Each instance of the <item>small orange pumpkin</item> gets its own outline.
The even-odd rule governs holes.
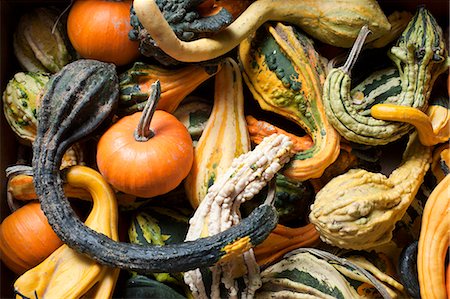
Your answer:
[[[143,112],[137,112],[132,115],[124,117],[108,129],[100,139],[97,148],[97,164],[101,173],[112,186],[122,192],[140,197],[152,197],[166,193],[176,188],[188,174],[192,166],[194,153],[192,140],[186,127],[171,114],[161,110],[155,111],[160,95],[160,84],[157,80],[152,86],[149,99]]]
[[[20,208],[8,216],[4,220],[0,225],[0,248],[1,258],[7,267],[17,274],[21,274],[39,264],[54,251],[63,244],[54,232],[48,222],[46,216],[42,213],[39,202],[32,202]]]
[[[130,13],[131,1],[85,0],[78,0],[72,6],[68,17],[67,26],[67,30],[70,41],[77,52],[83,57],[113,63],[117,65],[124,65],[129,63],[139,56],[138,42],[129,40],[128,33],[132,28],[130,24]]]

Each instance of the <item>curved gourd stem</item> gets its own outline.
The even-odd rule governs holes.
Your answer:
[[[144,142],[149,140],[154,136],[154,132],[150,128],[151,121],[155,111],[161,95],[161,88],[160,81],[158,80],[151,85],[150,94],[149,98],[145,106],[138,124],[137,130],[136,128],[134,135],[136,141]]]
[[[341,69],[346,73],[350,75],[350,73],[358,57],[367,38],[367,37],[371,32],[368,27],[369,26],[365,25],[361,29],[348,57],[345,63],[340,69]]]
[[[449,132],[446,130],[436,132],[433,128],[431,119],[427,114],[416,108],[391,104],[376,104],[371,109],[371,115],[375,118],[387,121],[395,121],[408,123],[414,125],[416,128],[418,133],[418,137],[421,143],[426,146],[431,146],[448,141],[449,137]]]

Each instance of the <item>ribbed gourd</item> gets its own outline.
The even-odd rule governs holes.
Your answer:
[[[12,129],[23,143],[30,144],[32,143],[36,135],[37,125],[37,115],[38,97],[43,91],[47,82],[48,82],[51,74],[39,72],[20,72],[15,74],[13,78],[9,81],[3,94],[3,107],[6,119]]]
[[[64,66],[76,58],[76,54],[69,41],[66,32],[64,20],[58,16],[62,13],[55,8],[39,7],[32,10],[21,16],[17,27],[14,33],[13,43],[14,53],[20,63],[25,70],[33,72],[38,72],[56,73]]]
[[[232,58],[227,58],[223,64],[221,71],[215,76],[214,103],[211,113],[201,136],[195,148],[193,165],[188,176],[185,180],[185,187],[188,198],[194,208],[196,208],[206,195],[209,187],[215,183],[228,168],[231,164],[234,158],[250,150],[250,142],[244,114],[244,99],[241,72],[237,63]]]
[[[274,197],[274,186],[271,181],[275,175],[289,160],[292,155],[291,151],[292,143],[287,136],[274,134],[266,138],[251,151],[243,154],[233,160],[229,168],[213,183],[189,222],[190,226],[186,236],[186,241],[200,240],[208,236],[216,235],[230,228],[236,227],[242,222],[240,210],[241,204],[251,199],[257,194],[270,182],[268,195],[262,206],[272,205]],[[217,298],[221,296],[231,297],[238,296],[246,298],[252,298],[255,292],[260,286],[259,268],[255,259],[252,248],[254,244],[251,238],[245,236],[235,241],[231,246],[227,246],[223,249],[226,253],[217,264],[209,268],[213,279],[208,279],[202,267],[184,273],[185,282],[189,285],[195,297],[206,298]],[[273,222],[268,221],[260,226],[272,226]],[[244,287],[238,282],[243,279]]]
[[[320,177],[325,169],[334,162],[339,154],[339,144],[340,136],[328,122],[322,103],[322,86],[325,79],[325,68],[319,54],[315,51],[312,41],[305,35],[293,27],[278,23],[273,26],[269,24],[261,28],[253,35],[241,43],[239,49],[239,58],[244,70],[243,75],[246,83],[261,108],[281,115],[293,121],[304,129],[311,138],[314,144],[312,147],[296,154],[284,171],[284,175],[291,179],[298,180],[303,180]]]
[[[369,31],[367,27],[363,27],[345,64],[341,67],[332,69],[328,75],[324,87],[324,105],[327,117],[335,129],[346,139],[358,143],[372,145],[383,145],[396,140],[409,132],[413,128],[410,124],[399,122],[392,122],[378,119],[370,114],[371,109],[375,104],[385,103],[416,108],[425,112],[428,106],[428,102],[432,88],[437,77],[446,70],[447,51],[443,34],[441,29],[432,15],[425,7],[420,7],[394,46],[389,49],[388,56],[396,67],[398,72],[390,68],[373,75],[370,79],[358,87],[358,93],[352,92],[350,72],[357,59]],[[374,90],[378,90],[375,94],[371,94]]]
[[[171,113],[174,112],[182,100],[202,83],[217,73],[221,66],[219,65],[209,67],[195,66],[195,65],[180,67],[176,69],[170,69],[140,62],[135,62],[133,67],[119,75],[119,84],[120,92],[119,107],[118,111],[119,115],[128,115],[138,111],[142,111],[149,96],[150,86],[158,79],[161,84],[161,98],[158,104],[157,108]]]
[[[416,133],[412,133],[408,144],[403,156],[402,164],[387,177],[380,173],[374,173],[361,169],[352,169],[345,173],[334,178],[316,194],[316,199],[311,207],[310,220],[320,233],[322,240],[337,247],[357,250],[368,249],[387,243],[392,239],[392,235],[396,222],[401,219],[413,200],[430,166],[431,158],[431,148],[421,145]]]
[[[38,133],[33,146],[33,168],[35,189],[41,203],[41,207],[58,237],[71,248],[88,256],[101,264],[143,273],[154,272],[180,272],[199,267],[211,266],[228,254],[242,253],[239,240],[245,238],[252,246],[261,243],[275,226],[277,218],[275,209],[269,205],[261,205],[237,225],[214,236],[172,245],[146,247],[134,244],[117,242],[85,226],[74,213],[63,191],[63,183],[60,177],[60,159],[65,150],[73,143],[95,131],[103,121],[110,117],[118,102],[119,92],[117,75],[114,65],[93,60],[79,60],[67,65],[49,81],[49,86],[42,99],[41,107],[38,117]]]

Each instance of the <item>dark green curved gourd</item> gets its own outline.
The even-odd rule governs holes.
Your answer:
[[[431,90],[437,77],[447,69],[446,63],[447,51],[443,33],[433,16],[424,7],[420,7],[394,46],[389,50],[388,55],[396,67],[397,71],[391,67],[373,74],[356,88],[351,90],[352,79],[350,73],[364,42],[363,36],[357,41],[347,61],[343,67],[332,69],[328,75],[324,87],[324,105],[326,114],[330,122],[341,135],[348,140],[358,143],[370,145],[382,145],[397,140],[410,131],[413,127],[406,123],[386,121],[373,118],[370,114],[370,109],[374,104],[387,103],[417,108],[423,111],[427,108]]]
[[[113,241],[104,235],[100,234],[85,226],[75,214],[63,192],[62,180],[59,168],[62,155],[71,144],[91,133],[109,116],[117,104],[118,98],[118,80],[114,65],[92,60],[78,60],[66,66],[51,79],[42,101],[38,117],[38,132],[33,147],[34,184],[41,203],[41,207],[55,232],[63,242],[77,251],[86,255],[103,264],[143,273],[154,272],[182,272],[200,267],[210,266],[219,261],[227,252],[224,247],[243,237],[249,237],[252,246],[258,244],[264,240],[277,223],[277,215],[273,206],[263,205],[254,210],[252,214],[238,225],[217,235],[191,242],[162,246],[144,246]]]

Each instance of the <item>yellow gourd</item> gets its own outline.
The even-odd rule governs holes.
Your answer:
[[[46,259],[42,263],[26,272],[15,281],[14,286],[17,297],[42,298],[79,298],[85,295],[91,298],[111,298],[113,293],[120,269],[113,269],[98,263],[88,257],[73,250],[66,245],[62,245]],[[93,200],[93,208],[85,222],[87,226],[96,231],[102,233],[116,241],[118,240],[118,212],[116,199],[113,191],[99,173],[85,166],[73,166],[68,170],[66,178],[68,183],[72,186],[85,189],[91,193]]]

